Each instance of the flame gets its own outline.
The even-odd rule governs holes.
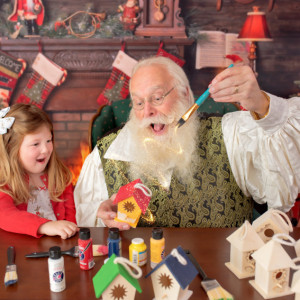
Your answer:
[[[81,169],[84,162],[89,153],[90,153],[88,144],[85,142],[80,142],[80,149],[81,159],[77,160],[75,164],[70,167],[70,170],[72,174],[73,179],[72,182],[73,186],[75,186],[77,182],[78,178],[80,174]]]

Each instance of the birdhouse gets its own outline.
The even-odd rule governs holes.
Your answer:
[[[143,185],[141,180],[138,179],[134,181],[121,187],[115,198],[113,203],[118,205],[118,209],[117,214],[115,221],[123,222],[128,223],[132,227],[136,227],[142,213],[144,215],[151,199],[152,193],[150,189]]]
[[[132,263],[128,260],[122,257],[117,257],[114,253],[108,260],[101,268],[96,274],[93,278],[93,283],[96,297],[98,298],[102,295],[102,300],[123,299],[130,300],[135,298],[136,289],[140,293],[142,292],[141,288],[137,279],[142,276],[142,272],[140,268]],[[137,273],[132,272],[128,265],[135,269]]]
[[[255,261],[252,257],[252,253],[253,253],[265,244],[260,237],[247,220],[243,225],[227,238],[230,244],[230,262],[224,263],[239,279],[250,277],[255,275]]]
[[[279,242],[271,240],[263,246],[252,254],[252,256],[255,260],[256,265],[255,268],[255,280],[250,280],[250,284],[266,299],[277,297],[285,296],[293,293],[289,287],[290,267],[294,265],[290,257],[286,252]]]
[[[190,282],[194,279],[198,272],[193,264],[189,259],[187,255],[180,246],[175,249],[163,260],[149,273],[145,276],[146,278],[151,275],[152,283],[154,291],[155,299],[173,299],[171,300],[187,299],[191,296],[193,292],[188,289]]]
[[[289,218],[285,213],[278,210],[273,209],[269,209],[268,211],[263,214],[252,223],[253,227],[265,243],[269,241],[273,236],[275,234],[279,233],[283,233],[288,234],[293,231],[293,227]]]
[[[300,239],[297,241],[296,241],[294,246],[295,248],[295,250],[297,257],[300,257]]]
[[[300,300],[300,270],[296,272],[295,272],[293,276],[292,282],[291,289],[295,294],[295,300]]]

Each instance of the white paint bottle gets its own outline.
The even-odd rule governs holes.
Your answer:
[[[50,290],[53,292],[59,292],[63,291],[66,287],[65,277],[64,260],[63,256],[61,254],[61,248],[57,246],[56,246],[49,248],[48,268],[49,272]]]

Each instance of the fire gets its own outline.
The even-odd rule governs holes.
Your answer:
[[[73,186],[75,186],[77,181],[80,174],[81,169],[84,162],[89,153],[90,153],[88,144],[85,142],[80,142],[80,149],[81,159],[76,160],[76,166],[75,164],[69,167],[72,174],[73,180],[72,179]]]

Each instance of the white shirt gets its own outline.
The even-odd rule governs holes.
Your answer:
[[[231,168],[237,183],[245,195],[250,196],[258,203],[267,203],[269,208],[274,208],[287,211],[292,207],[299,192],[300,184],[300,98],[296,97],[288,99],[277,97],[269,94],[270,98],[269,114],[263,119],[255,121],[249,111],[239,111],[225,114],[222,119],[222,130]],[[74,191],[74,197],[76,208],[76,217],[78,226],[104,226],[101,220],[96,218],[97,211],[101,202],[109,198],[106,186],[103,168],[97,147],[96,146],[86,159],[84,163]],[[113,159],[130,162],[134,159],[131,151],[132,145],[127,142],[131,140],[129,131],[126,124],[103,157],[107,159]],[[169,179],[169,184],[172,173],[165,174]]]

